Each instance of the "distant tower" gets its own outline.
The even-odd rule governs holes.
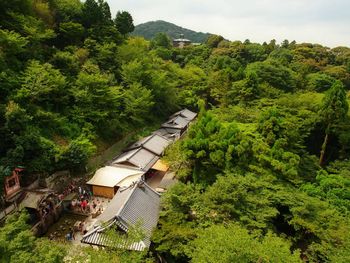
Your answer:
[[[185,39],[184,36],[185,35],[181,33],[180,35],[179,33],[180,38],[176,39],[173,40],[173,46],[175,47],[182,48],[191,44],[191,41],[189,39]]]

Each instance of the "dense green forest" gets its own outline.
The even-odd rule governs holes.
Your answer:
[[[166,33],[170,38],[174,39],[179,38],[182,33],[186,39],[190,40],[194,43],[205,43],[208,38],[211,34],[208,33],[198,32],[178,26],[174,24],[160,20],[152,21],[137,25],[131,35],[144,37],[145,39],[150,40],[154,38],[158,33]]]
[[[165,158],[176,172],[180,182],[164,194],[159,225],[152,238],[154,245],[148,254],[106,250],[101,251],[69,247],[33,237],[25,224],[26,216],[10,217],[0,232],[0,262],[62,262],[64,257],[68,263],[81,258],[91,262],[154,262],[160,257],[172,262],[350,262],[350,231],[349,227],[350,197],[350,117],[348,108],[350,83],[350,47],[329,48],[316,44],[290,42],[286,40],[279,44],[275,40],[261,44],[244,41],[228,41],[219,36],[210,36],[204,45],[173,49],[168,37],[161,32],[150,41],[129,35],[134,29],[132,18],[128,12],[120,12],[112,19],[108,4],[104,1],[86,0],[83,4],[78,0],[0,0],[0,173],[2,177],[15,166],[25,166],[27,174],[48,174],[59,169],[83,170],[88,158],[96,152],[102,143],[112,143],[131,131],[165,119],[179,108],[186,107],[200,113],[184,138],[168,148]]]

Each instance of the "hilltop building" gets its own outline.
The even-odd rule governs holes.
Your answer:
[[[185,39],[183,34],[180,34],[180,38],[176,39],[173,39],[173,45],[174,47],[183,48],[186,46],[192,45],[191,44],[191,40],[187,39]]]

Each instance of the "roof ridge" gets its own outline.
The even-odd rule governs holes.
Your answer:
[[[128,187],[133,187],[133,188],[130,192],[126,198],[126,201],[124,203],[119,209],[116,214],[116,218],[119,218],[119,216],[125,207],[128,202],[129,202],[130,198],[133,194],[135,191],[135,190],[137,187],[138,182]]]
[[[129,151],[134,151],[130,156],[126,158],[126,161],[128,161],[139,151],[141,147],[137,147],[139,148],[132,149]],[[125,153],[127,153],[126,151]]]
[[[146,181],[144,181],[144,185],[147,186],[148,189],[155,193],[160,197],[161,195],[146,183]]]
[[[154,134],[152,134],[150,135],[146,137],[144,137],[148,139],[146,140],[141,144],[142,146],[146,143],[152,138],[154,137]]]
[[[140,180],[134,184],[134,187],[129,195],[127,196],[126,201],[120,208],[117,213],[116,217],[121,220],[118,221],[125,221],[120,217],[120,213],[121,214],[128,203],[132,196],[135,192],[137,188],[138,188],[140,183],[143,183],[143,186],[148,187],[146,188],[150,190],[154,193],[159,197],[161,196],[161,195],[151,188],[144,180]],[[123,223],[124,225],[126,224],[124,223]]]
[[[158,136],[170,142],[172,141],[168,139],[164,136],[156,133],[153,134],[157,136]]]

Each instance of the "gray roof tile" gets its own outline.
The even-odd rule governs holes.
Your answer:
[[[120,189],[111,201],[104,213],[98,217],[99,226],[86,234],[80,242],[102,246],[108,246],[125,247],[125,243],[128,249],[137,250],[143,250],[149,247],[151,234],[158,222],[160,205],[160,195],[144,182],[139,182],[125,189]],[[120,236],[116,235],[112,237],[106,235],[105,231],[113,226],[118,226],[125,231],[128,232],[130,226],[138,225],[139,223],[145,236],[144,240],[127,244],[126,240],[120,240]],[[104,228],[102,224],[108,224]]]
[[[115,165],[129,163],[135,167],[143,171],[147,171],[156,163],[159,158],[158,156],[151,152],[145,149],[141,148],[138,148],[125,152],[113,160],[112,161],[110,165]]]
[[[182,110],[175,113],[171,116],[170,115],[170,119],[175,118],[173,117],[179,116],[183,117],[191,121],[197,116],[197,113],[191,111],[186,108]]]
[[[181,133],[179,129],[165,128],[161,128],[157,130],[152,133],[157,134],[167,138],[169,140],[175,141],[176,140],[180,137]]]
[[[165,128],[181,129],[181,130],[185,129],[190,122],[190,120],[180,116],[175,116],[175,117],[164,123],[161,126]]]
[[[127,150],[131,150],[142,147],[143,148],[157,155],[161,156],[163,153],[165,149],[171,142],[169,139],[158,134],[153,134],[151,135],[146,137],[138,141],[130,146]]]

